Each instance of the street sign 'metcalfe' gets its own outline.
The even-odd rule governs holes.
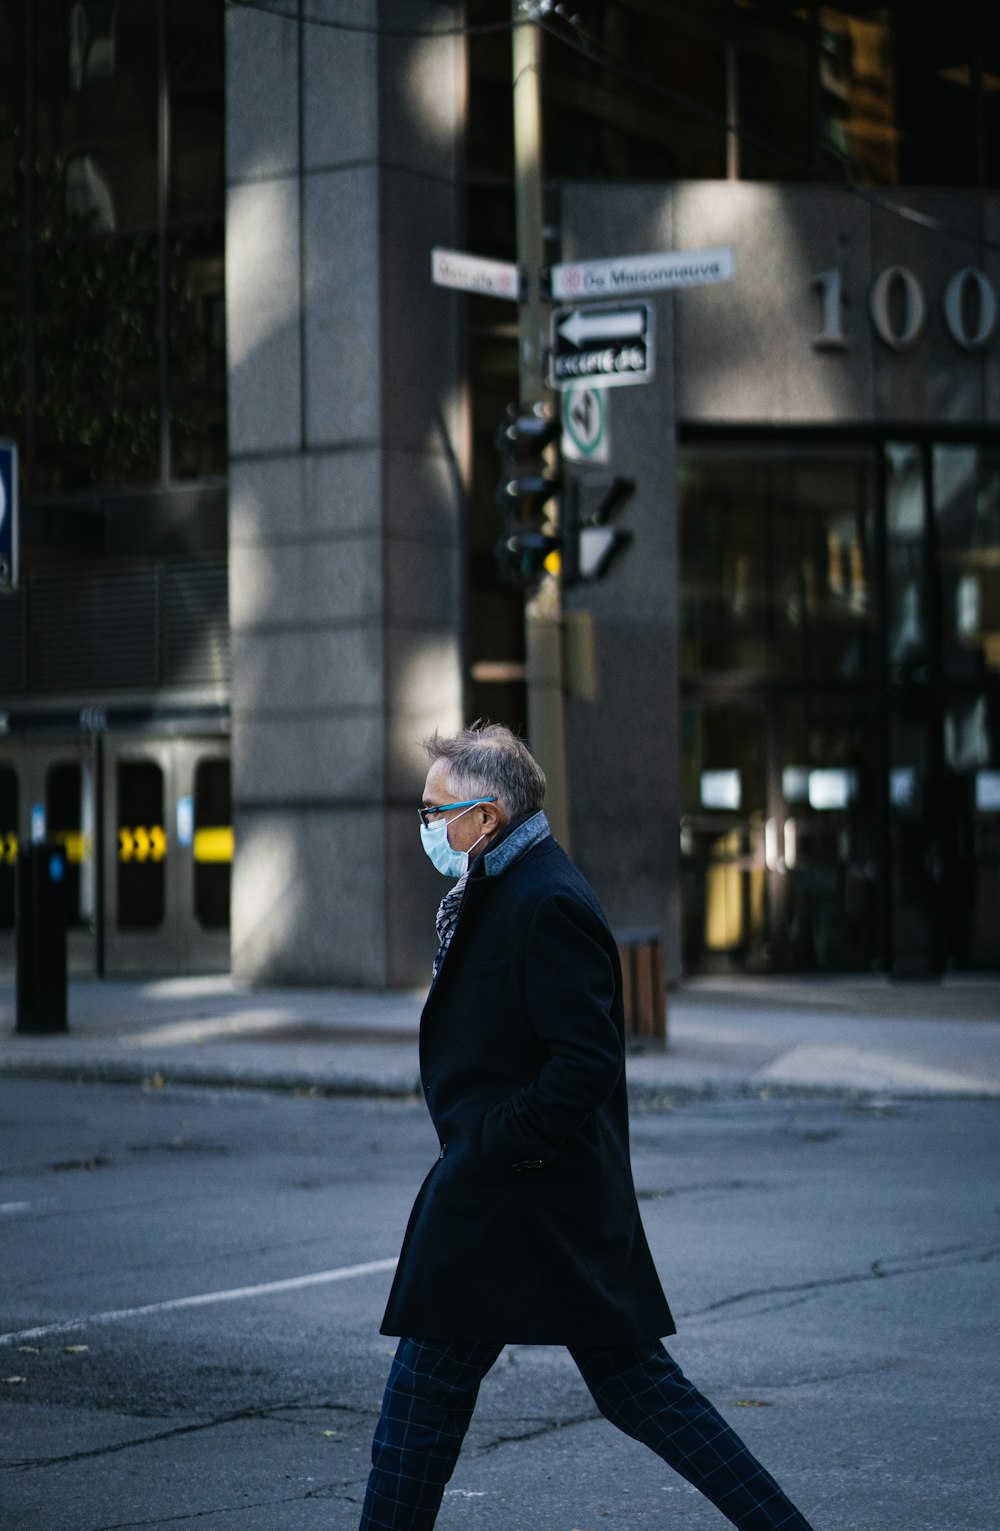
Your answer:
[[[731,245],[684,251],[556,264],[550,270],[552,298],[573,300],[629,295],[633,293],[709,284],[731,280],[734,275],[734,252]]]
[[[472,255],[464,252],[434,247],[431,252],[432,262],[432,281],[437,285],[470,292],[514,300],[519,300],[521,284],[519,268],[514,264]]]

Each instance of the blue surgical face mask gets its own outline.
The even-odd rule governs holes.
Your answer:
[[[430,826],[421,825],[420,833],[423,849],[437,870],[447,877],[458,879],[469,870],[471,851],[485,836],[485,831],[468,851],[457,851],[451,847],[448,837],[448,818],[443,815],[439,821]],[[456,816],[455,821],[471,810],[471,806]]]

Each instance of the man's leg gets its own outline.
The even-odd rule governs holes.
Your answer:
[[[361,1531],[430,1531],[467,1431],[481,1382],[504,1347],[493,1343],[429,1341],[404,1337],[400,1340],[386,1386],[381,1415],[372,1444],[372,1466],[361,1521]]]
[[[809,1524],[709,1401],[689,1381],[658,1341],[641,1346],[610,1349],[571,1348],[571,1353],[601,1412],[617,1427],[648,1446],[705,1495],[741,1531],[811,1531]]]

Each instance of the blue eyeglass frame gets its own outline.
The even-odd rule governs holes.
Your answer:
[[[495,796],[464,801],[433,807],[422,807],[418,809],[418,815],[424,828],[430,827],[430,816],[449,812],[461,808],[466,808],[496,801]]]

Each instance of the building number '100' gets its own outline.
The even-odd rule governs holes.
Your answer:
[[[891,265],[876,274],[869,293],[869,311],[875,331],[886,345],[899,352],[912,348],[922,336],[927,322],[927,300],[918,278],[904,265]],[[963,267],[950,278],[943,293],[944,322],[954,342],[968,352],[980,352],[989,344],[998,323],[998,299],[993,285],[984,272],[974,267]],[[822,329],[812,340],[815,348],[833,350],[848,348],[850,341],[844,327],[844,296],[842,268],[833,266],[815,275],[812,285],[820,294],[822,309]]]

